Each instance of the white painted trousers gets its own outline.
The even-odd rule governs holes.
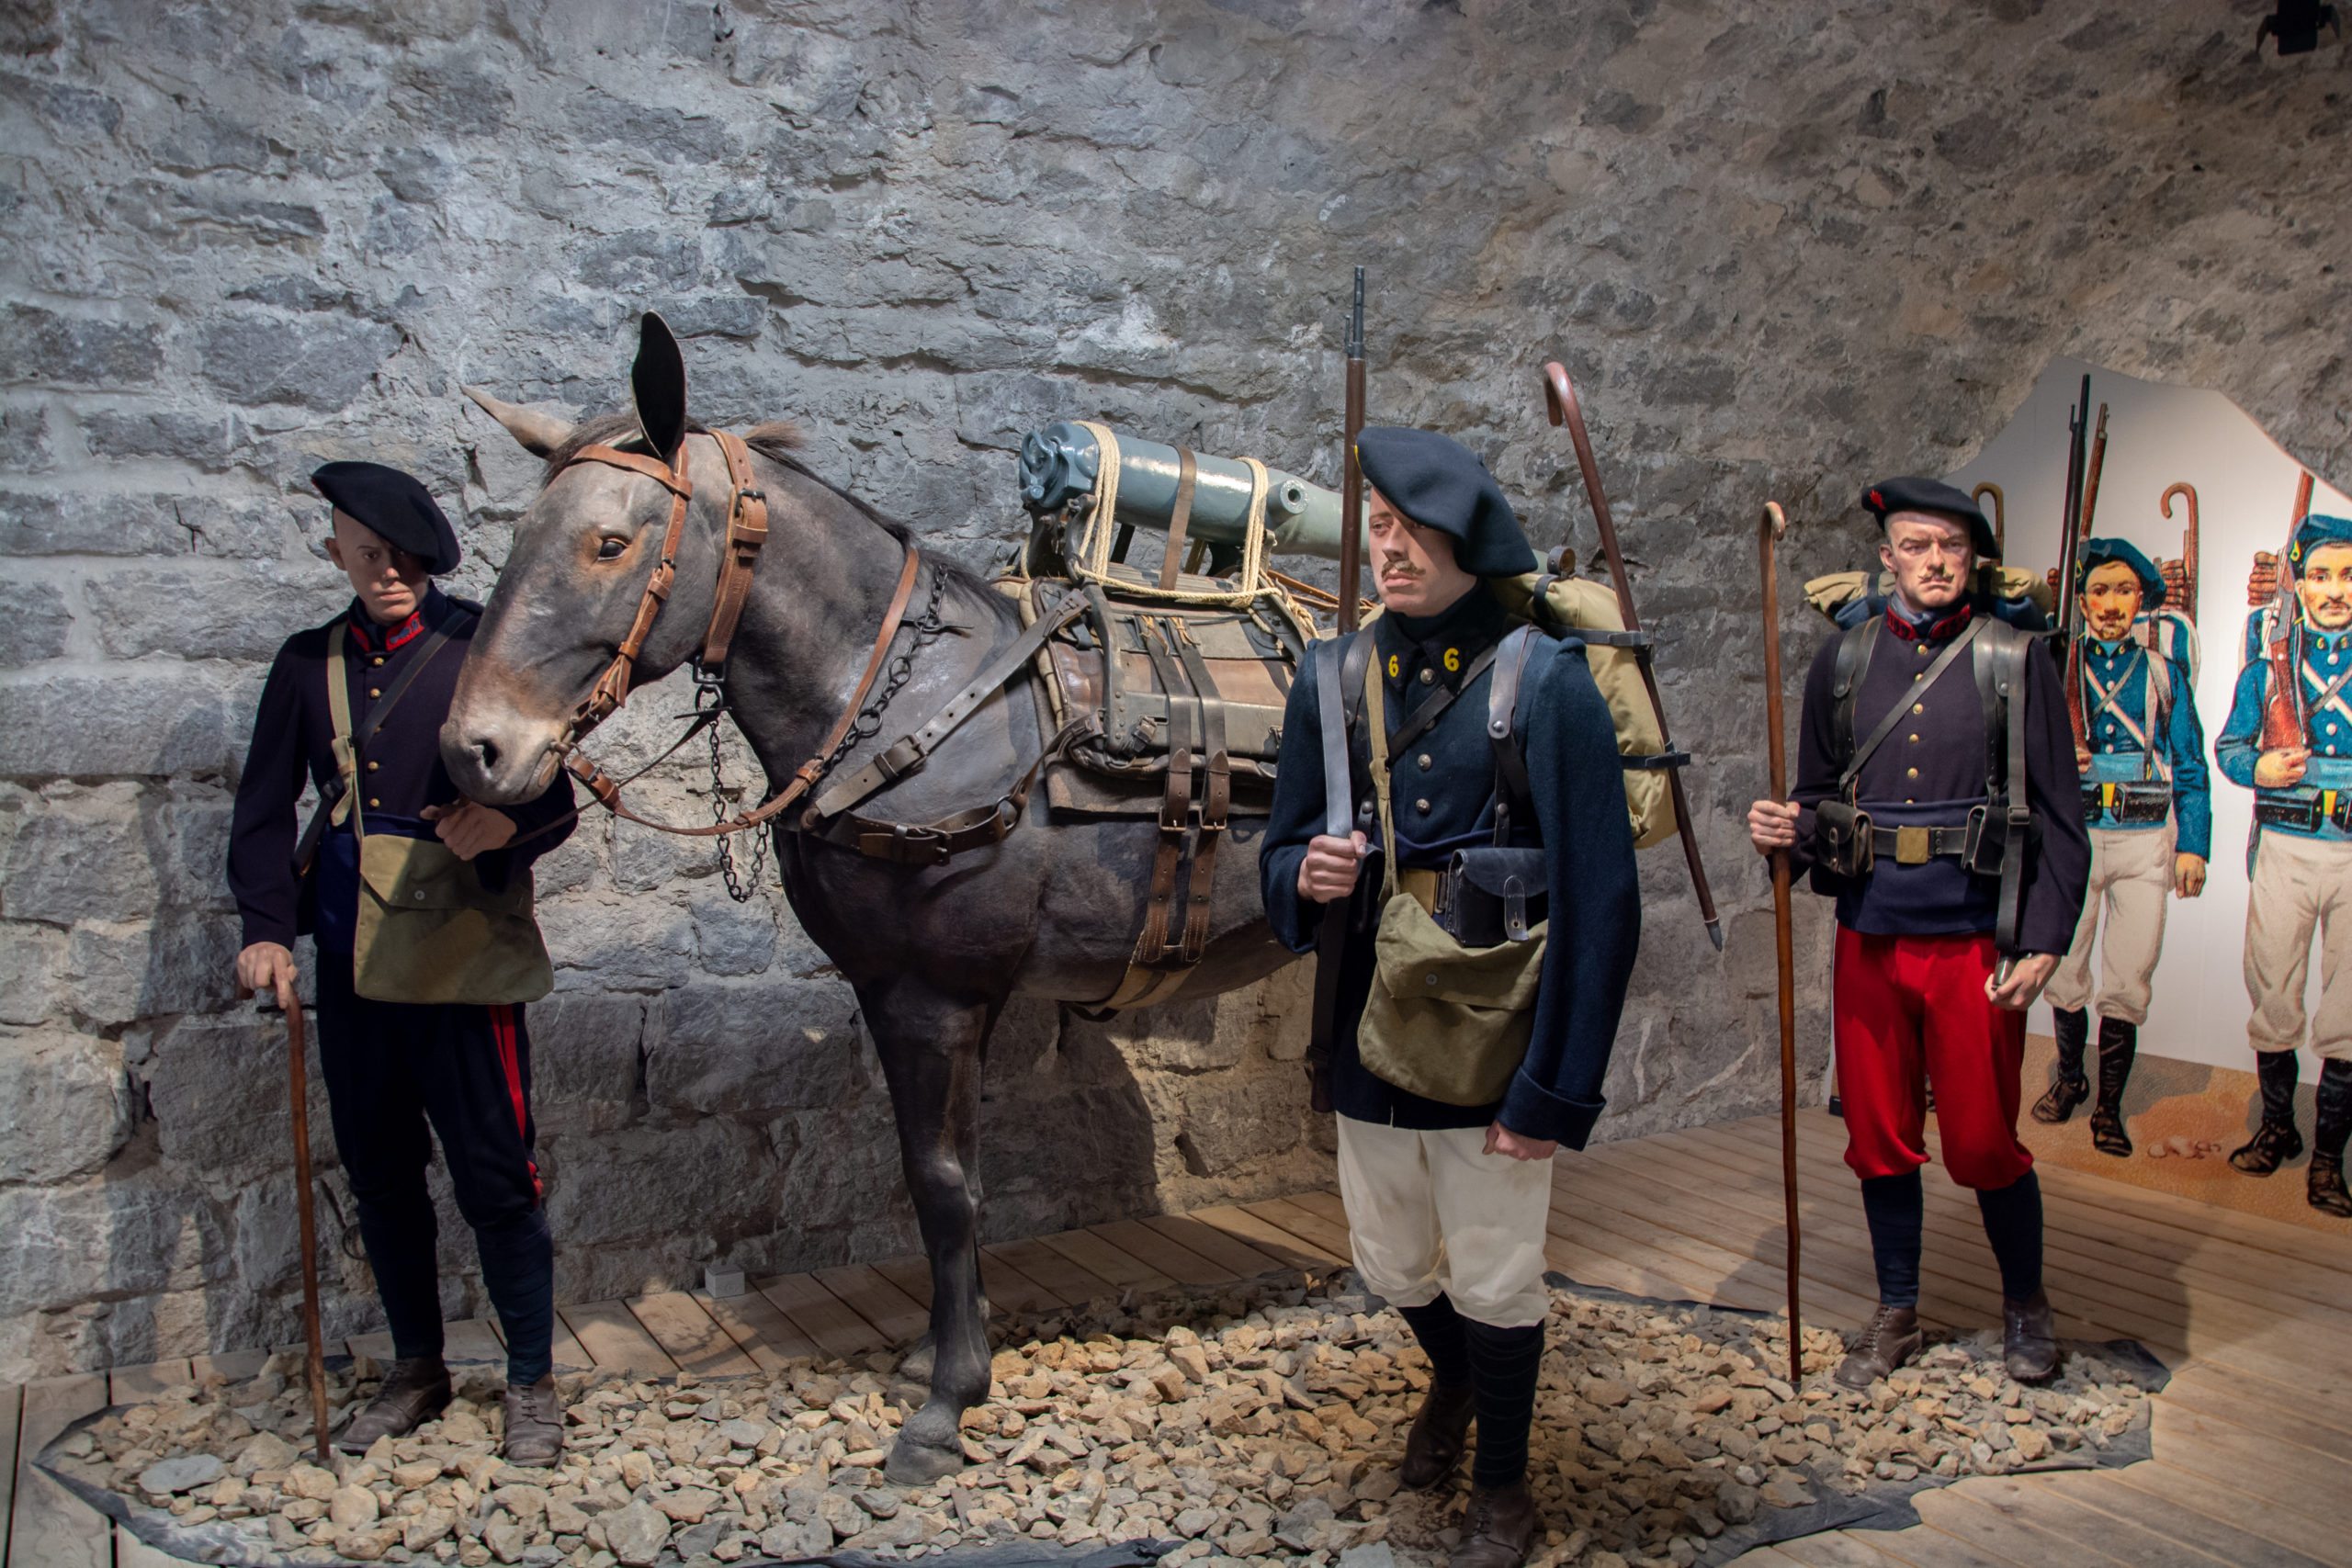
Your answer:
[[[2096,1001],[2098,1014],[2138,1026],[2146,1021],[2152,993],[2152,979],[2161,953],[2175,861],[2176,828],[2169,821],[2160,827],[2134,829],[2091,828],[2088,831],[2092,851],[2087,893],[2072,944],[2043,993],[2052,1007],[2072,1011],[2092,1007],[2091,951],[2096,942],[2100,951],[2100,982]]]
[[[2304,1000],[2312,939],[2318,934],[2321,963],[2321,993],[2317,1009],[2308,1019],[2311,1049],[2324,1059],[2352,1060],[2352,842],[2270,830],[2259,838],[2249,895],[2243,971],[2252,1008],[2247,1026],[2250,1045],[2256,1051],[2290,1050],[2303,1045],[2307,1021]]]
[[[1358,1270],[1369,1290],[1398,1306],[1426,1305],[1442,1291],[1464,1316],[1499,1328],[1542,1323],[1550,1299],[1542,1280],[1554,1164],[1484,1153],[1485,1127],[1416,1132],[1341,1116],[1338,1116],[1338,1172]]]

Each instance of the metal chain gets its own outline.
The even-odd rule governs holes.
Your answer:
[[[938,614],[946,575],[934,568],[926,607],[920,617],[901,624],[915,634],[912,643],[891,661],[880,692],[864,708],[816,777],[827,776],[856,746],[878,734],[885,711],[899,690],[910,680],[914,658],[947,629]],[[762,886],[771,829],[762,827],[752,850],[748,876],[740,878],[729,835],[720,835],[713,840],[718,864],[729,896],[736,902],[747,902]],[[726,820],[729,804],[722,771],[719,727],[714,722],[710,727],[713,821]],[[726,697],[717,685],[704,685],[696,693],[696,713],[703,712],[705,693],[723,710]]]

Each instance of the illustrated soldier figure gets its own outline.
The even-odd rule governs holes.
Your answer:
[[[1758,852],[1784,850],[1837,904],[1833,1013],[1836,1069],[1849,1140],[1845,1160],[1860,1179],[1881,1303],[1836,1373],[1841,1384],[1862,1389],[1917,1355],[1926,1096],[1932,1087],[1945,1166],[1955,1181],[1974,1190],[2002,1278],[2005,1364],[2020,1382],[2050,1376],[2059,1359],[2052,1314],[2042,1282],[2042,1207],[2031,1156],[2016,1137],[2026,1010],[2073,942],[2090,863],[2062,682],[2041,642],[1994,617],[1970,589],[1976,559],[1998,555],[1994,532],[1967,493],[1930,479],[1902,478],[1872,486],[1862,501],[1883,526],[1882,561],[1896,581],[1887,610],[1829,641],[1808,671],[1792,802],[1756,801],[1747,826]]]
[[[2334,1216],[2352,1217],[2342,1159],[2352,1126],[2352,520],[2314,514],[2303,518],[2290,540],[2284,563],[2293,586],[2293,611],[2279,625],[2248,626],[2254,656],[2239,674],[2229,720],[2215,742],[2216,761],[2231,782],[2256,791],[2244,972],[2250,1000],[2249,1042],[2256,1054],[2261,1120],[2250,1141],[2230,1156],[2232,1165],[2247,1175],[2267,1176],[2303,1151],[2294,1115],[2299,1049],[2305,1038],[2323,1061],[2308,1179],[2309,1204]],[[2314,934],[2321,952],[2321,997],[2308,1021],[2303,1000]]]
[[[1338,1125],[1338,1169],[1361,1275],[1404,1314],[1430,1359],[1433,1380],[1412,1425],[1400,1473],[1406,1485],[1426,1489],[1452,1475],[1475,1416],[1478,1447],[1457,1568],[1511,1568],[1524,1559],[1537,1522],[1524,1472],[1547,1304],[1544,1250],[1555,1148],[1583,1145],[1602,1109],[1601,1088],[1637,942],[1640,914],[1631,829],[1611,720],[1574,634],[1555,638],[1512,622],[1481,580],[1532,572],[1536,560],[1501,491],[1476,456],[1447,437],[1411,429],[1365,428],[1357,446],[1370,505],[1373,569],[1385,613],[1351,640],[1319,646],[1290,692],[1261,877],[1274,932],[1295,952],[1315,947],[1323,922],[1356,917],[1339,953],[1328,1077]],[[1326,689],[1347,713],[1350,805],[1378,829],[1333,836],[1325,766]]]
[[[383,865],[471,867],[435,885],[468,884],[501,910],[520,899],[526,948],[538,942],[528,918],[528,866],[570,833],[571,795],[566,777],[531,806],[497,811],[459,796],[442,765],[438,738],[481,606],[443,594],[429,579],[456,568],[460,553],[449,522],[415,478],[373,462],[331,462],[311,477],[334,508],[329,556],[349,577],[356,597],[343,615],[290,637],[277,652],[263,693],[233,813],[227,876],[243,919],[238,982],[296,1007],[291,946],[299,931],[317,937],[317,1043],[335,1138],[397,1356],[377,1396],[336,1438],[350,1452],[406,1433],[449,1404],[452,1385],[444,1362],[435,1213],[424,1174],[436,1138],[461,1212],[474,1231],[486,1289],[500,1315],[509,1349],[503,1451],[515,1464],[551,1464],[561,1450],[562,1414],[551,1377],[552,1247],[532,1154],[529,1044],[522,1006],[376,999],[360,992],[355,964],[383,969],[401,995],[434,995],[441,976],[397,971],[402,915],[379,907]],[[512,914],[481,922],[492,939],[465,942],[469,967],[501,958],[495,933],[515,929]],[[321,816],[298,850],[296,806],[306,781],[321,791]]]
[[[2075,748],[2091,853],[2087,898],[2071,946],[2045,990],[2055,1015],[2058,1076],[2032,1110],[2039,1122],[2063,1124],[2092,1092],[2084,1069],[2093,998],[2090,950],[2100,944],[2098,1082],[2089,1127],[2095,1148],[2119,1157],[2133,1152],[2120,1112],[2162,946],[2169,896],[2196,898],[2205,885],[2211,841],[2211,797],[2202,729],[2194,705],[2193,631],[2184,618],[2164,614],[2167,584],[2154,562],[2126,540],[2092,537],[2080,543],[2078,596],[2086,615],[2077,697],[2082,722]]]

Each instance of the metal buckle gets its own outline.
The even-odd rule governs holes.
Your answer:
[[[1895,829],[1896,839],[1895,861],[1899,864],[1914,865],[1926,863],[1931,857],[1930,848],[1931,842],[1930,829],[1926,827],[1899,827]]]

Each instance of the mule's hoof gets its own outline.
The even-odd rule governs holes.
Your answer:
[[[893,1444],[884,1468],[885,1478],[894,1485],[921,1486],[960,1471],[967,1464],[959,1442],[950,1450],[914,1440],[903,1432]]]

